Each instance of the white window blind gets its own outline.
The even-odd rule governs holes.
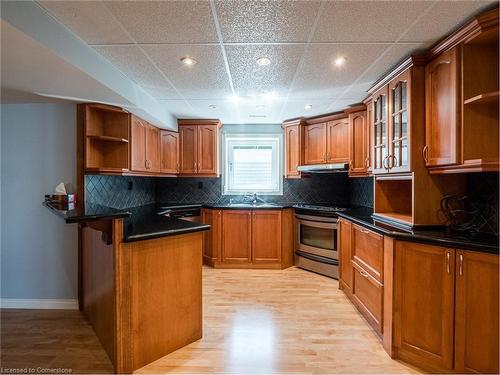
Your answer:
[[[224,194],[231,194],[258,193],[267,194],[281,194],[281,179],[279,154],[280,136],[270,137],[262,137],[240,136],[236,138],[227,137],[225,151],[225,179]]]

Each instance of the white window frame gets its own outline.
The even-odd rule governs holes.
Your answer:
[[[222,163],[224,172],[222,177],[223,189],[223,195],[238,195],[253,194],[255,193],[261,195],[283,195],[283,164],[282,149],[283,139],[282,134],[223,134],[223,142]],[[230,189],[228,182],[230,174],[229,169],[230,167],[228,159],[229,157],[228,153],[231,145],[237,144],[241,142],[247,144],[249,140],[255,141],[257,145],[263,145],[272,144],[276,161],[274,168],[273,174],[277,179],[277,189],[269,190],[262,189],[260,190],[246,190]]]

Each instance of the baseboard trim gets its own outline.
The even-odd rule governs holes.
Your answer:
[[[74,310],[78,310],[78,301],[75,299],[18,299],[2,298],[0,301],[0,308],[5,309],[53,309]]]

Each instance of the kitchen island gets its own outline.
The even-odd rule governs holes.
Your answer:
[[[91,204],[84,204],[73,208],[63,204],[43,203],[69,223],[78,223],[82,230],[79,259],[79,306],[92,326],[112,362],[117,373],[129,373],[202,337],[202,255],[203,233],[211,226],[203,224],[165,217],[157,215],[157,205],[151,205],[122,210]]]

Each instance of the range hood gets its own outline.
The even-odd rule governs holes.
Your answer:
[[[306,165],[298,166],[297,171],[305,173],[328,173],[343,172],[347,172],[348,168],[348,164],[342,163],[336,163],[332,164],[322,164]]]

